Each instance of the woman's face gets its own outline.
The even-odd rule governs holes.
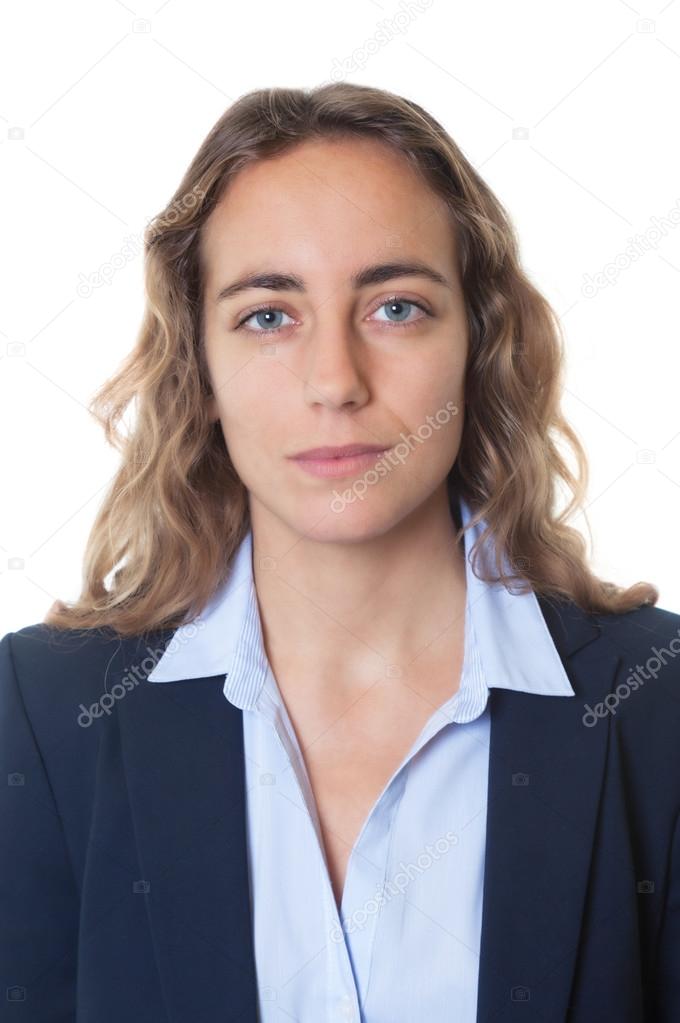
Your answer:
[[[393,529],[440,489],[457,456],[463,424],[463,387],[468,335],[454,239],[446,207],[399,155],[373,140],[309,141],[284,154],[250,166],[239,173],[203,228],[202,253],[205,270],[204,309],[206,355],[214,394],[208,409],[213,419],[219,418],[230,457],[249,493],[252,518],[271,515],[297,534],[321,541],[365,540]],[[312,448],[356,444],[388,449],[335,475],[319,475],[291,457]],[[270,278],[237,290],[232,286],[253,274]],[[415,272],[414,263],[427,267],[432,276]]]

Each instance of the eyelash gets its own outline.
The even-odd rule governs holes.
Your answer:
[[[285,310],[270,304],[265,304],[252,310],[239,321],[235,328],[244,330],[257,335],[270,337],[292,325],[282,325],[278,327],[264,330],[260,329],[254,330],[245,326],[247,321],[260,312],[285,312]],[[372,312],[376,312],[384,306],[391,303],[402,302],[420,309],[428,317],[435,315],[427,309],[422,303],[398,294],[383,300]],[[392,323],[388,329],[412,327],[424,317],[420,317],[416,320],[400,323]]]

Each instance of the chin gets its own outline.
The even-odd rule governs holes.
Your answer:
[[[363,542],[383,535],[396,524],[399,518],[393,509],[389,509],[381,502],[367,500],[344,504],[337,503],[331,508],[332,497],[314,501],[307,501],[304,510],[296,518],[295,529],[311,540],[327,543],[350,543]]]

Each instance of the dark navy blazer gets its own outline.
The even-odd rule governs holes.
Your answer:
[[[0,861],[0,1020],[24,1023],[257,1023],[246,839],[242,712],[223,697],[224,676],[158,686],[146,681],[174,632],[173,628],[121,639],[110,630],[60,631],[38,623],[5,635],[0,644],[0,741],[2,806]],[[491,736],[485,871],[477,1023],[680,1023],[680,615],[647,605],[620,616],[585,614],[574,603],[537,599],[577,697],[561,700],[498,688],[490,689]]]

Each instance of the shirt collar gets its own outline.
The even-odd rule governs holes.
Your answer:
[[[197,617],[177,628],[156,666],[147,678],[152,682],[172,682],[222,675],[227,676],[230,700],[242,708],[254,706],[269,669],[268,659],[264,648],[252,567],[252,533],[249,529],[236,552],[229,575]],[[487,525],[483,519],[464,533],[467,592],[466,612],[472,623],[484,678],[489,688],[503,688],[534,694],[571,696],[575,694],[540,609],[535,592],[511,593],[502,583],[490,583],[479,579],[471,569],[470,550]],[[458,497],[461,521],[465,526],[472,516],[466,501]],[[490,551],[488,536],[482,554]],[[504,569],[510,574],[508,562],[504,555]]]

